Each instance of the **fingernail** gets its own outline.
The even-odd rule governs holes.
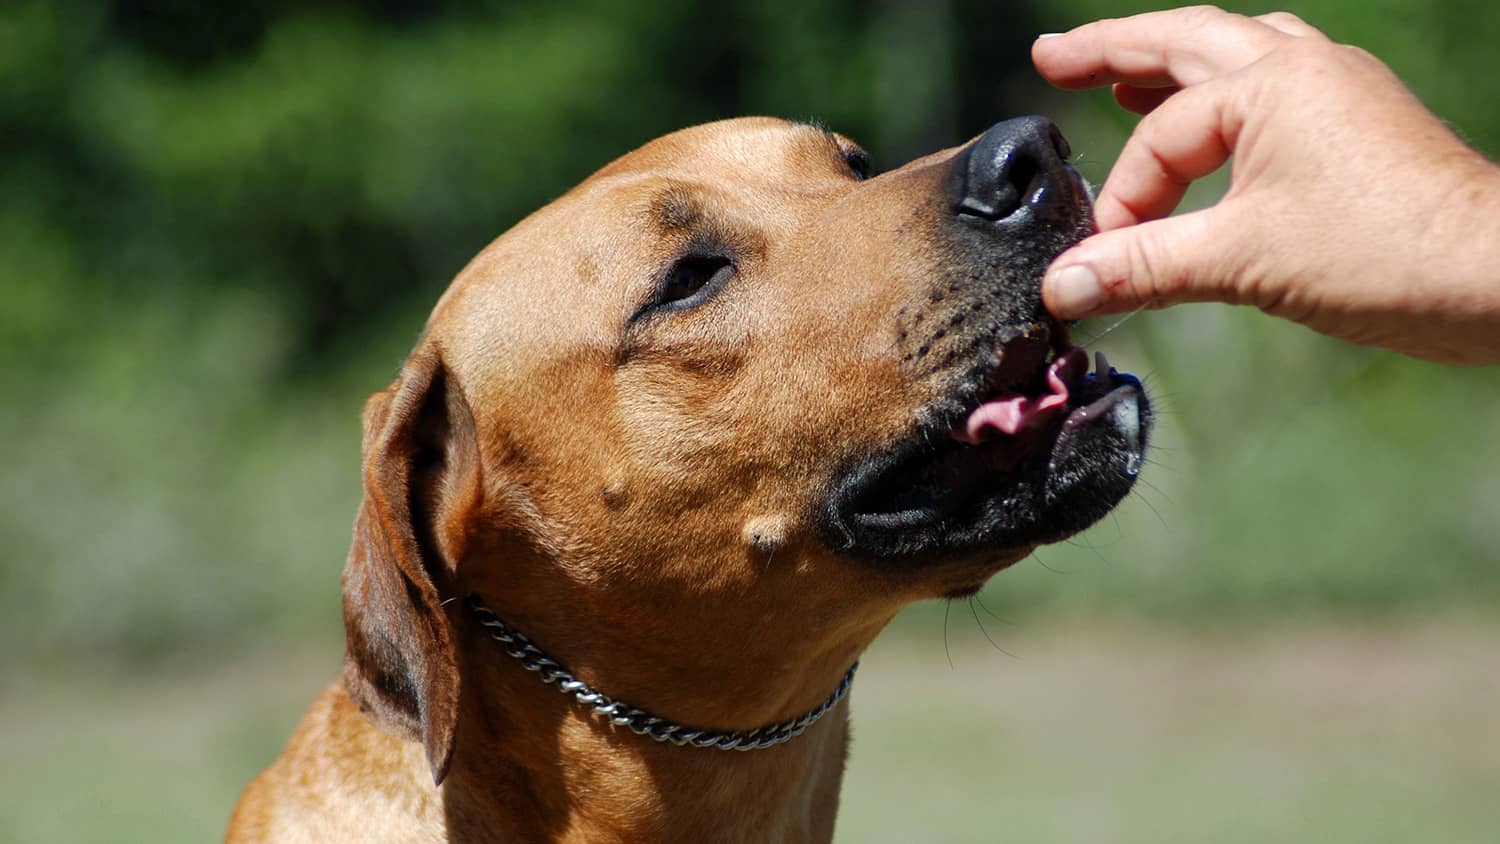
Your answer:
[[[1086,265],[1076,264],[1057,271],[1050,282],[1051,299],[1058,316],[1067,318],[1083,316],[1098,308],[1102,301],[1102,289],[1098,278],[1094,271]]]
[[[1062,36],[1061,35],[1065,33],[1057,33],[1044,33],[1036,36],[1036,40],[1040,40]]]

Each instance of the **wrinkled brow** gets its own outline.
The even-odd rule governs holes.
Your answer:
[[[860,150],[860,146],[851,140],[843,138],[821,121],[813,119],[814,120],[797,120],[789,121],[794,128],[808,130],[816,133],[826,139],[830,145],[842,155],[846,150]]]
[[[670,187],[655,194],[651,199],[648,212],[651,219],[665,231],[680,231],[692,228],[700,222],[704,215],[702,205],[686,190],[679,187]]]
[[[814,120],[806,121],[787,121],[796,129],[808,131],[821,137],[830,152],[842,162],[846,160],[851,156],[858,156],[864,159],[866,168],[868,169],[869,155],[863,147],[851,139],[841,136],[829,128],[820,121]]]
[[[647,199],[646,218],[664,240],[681,244],[696,244],[705,251],[729,249],[743,256],[763,253],[766,247],[766,237],[754,220],[710,198],[700,197],[689,186],[667,185],[658,190]]]

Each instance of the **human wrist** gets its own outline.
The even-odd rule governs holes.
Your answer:
[[[1471,150],[1465,149],[1442,193],[1437,197],[1438,205],[1425,235],[1417,233],[1422,246],[1407,253],[1417,262],[1409,271],[1415,293],[1422,301],[1413,316],[1430,316],[1451,327],[1449,347],[1442,357],[1455,362],[1478,364],[1500,364],[1500,167]]]
[[[1435,243],[1445,251],[1436,257],[1439,262],[1435,267],[1444,267],[1455,274],[1455,279],[1472,285],[1475,289],[1492,293],[1496,300],[1490,305],[1500,310],[1500,231],[1500,167],[1473,153],[1444,201],[1443,216]]]

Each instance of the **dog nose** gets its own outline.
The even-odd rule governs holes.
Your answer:
[[[1051,121],[1041,116],[1013,118],[994,125],[972,144],[967,153],[962,192],[957,209],[959,213],[990,221],[1021,224],[1033,218],[1049,216],[1060,207],[1076,204],[1079,180],[1065,160],[1071,155],[1066,140]]]

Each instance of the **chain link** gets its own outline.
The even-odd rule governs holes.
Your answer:
[[[766,748],[783,743],[799,735],[838,704],[848,691],[859,663],[856,659],[827,699],[813,709],[794,719],[745,731],[723,731],[691,728],[654,715],[642,709],[612,698],[590,687],[545,653],[523,634],[507,625],[474,594],[467,600],[480,622],[510,656],[516,659],[528,670],[537,674],[543,683],[552,685],[598,716],[605,718],[612,724],[656,741],[681,746],[746,751]]]

